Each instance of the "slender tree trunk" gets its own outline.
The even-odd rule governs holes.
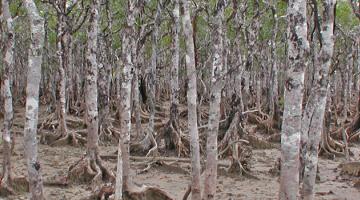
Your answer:
[[[149,73],[149,79],[148,83],[150,87],[149,88],[149,96],[148,101],[149,99],[150,115],[149,122],[148,126],[150,134],[154,134],[154,124],[155,112],[156,92],[156,73],[158,62],[158,46],[160,22],[162,1],[158,0],[156,13],[155,18],[154,26],[152,34],[152,48],[151,65]]]
[[[99,45],[99,51],[102,52],[100,57],[101,59],[101,64],[99,64],[99,72],[98,83],[99,95],[98,99],[99,103],[99,127],[101,131],[105,130],[109,127],[111,122],[109,121],[110,107],[110,80],[111,68],[108,57],[107,56],[108,53],[107,48],[108,43],[106,42],[107,38],[103,38],[100,40],[101,42]]]
[[[285,80],[285,94],[284,111],[281,138],[281,166],[279,199],[284,200],[294,200],[298,198],[299,192],[299,157],[300,139],[301,125],[302,107],[303,95],[304,75],[304,71],[306,67],[305,61],[305,57],[309,48],[309,44],[307,40],[306,0],[289,0],[287,12],[288,24],[288,57],[289,63]]]
[[[188,108],[188,124],[190,137],[191,159],[192,173],[191,171],[192,179],[191,188],[192,196],[192,200],[197,200],[201,199],[200,180],[200,173],[201,169],[200,162],[200,155],[199,140],[197,122],[197,89],[196,78],[195,57],[195,53],[193,37],[193,31],[191,22],[189,0],[182,0],[184,13],[183,20],[183,29],[185,38],[186,48],[186,61],[188,84],[187,96]]]
[[[38,118],[39,96],[39,87],[41,76],[42,53],[44,44],[44,20],[39,14],[38,10],[35,4],[32,0],[24,0],[23,2],[28,16],[30,20],[31,42],[28,55],[28,70],[27,74],[26,99],[26,118],[24,128],[24,146],[29,177],[31,200],[44,200],[43,191],[43,183],[41,173],[41,166],[38,159],[37,148],[37,126]]]
[[[85,82],[86,86],[85,91],[86,116],[87,132],[88,130],[87,141],[87,155],[90,159],[91,162],[96,162],[98,155],[98,101],[97,79],[98,73],[98,64],[96,56],[97,48],[97,42],[99,14],[98,13],[99,4],[99,0],[92,0],[90,7],[90,14],[89,25],[87,33],[87,44],[85,56],[86,60],[86,78]]]
[[[356,40],[358,39],[354,39],[355,41],[353,42],[351,50],[352,50],[352,60],[353,64],[352,75],[352,79],[353,79],[351,87],[353,92],[351,93],[353,94],[357,94],[358,90],[357,91],[358,75],[359,71],[356,58],[357,56],[357,46],[358,44]]]
[[[108,33],[102,35],[101,42],[100,47],[99,47],[101,54],[99,57],[101,57],[101,65],[99,65],[99,76],[98,80],[99,96],[98,101],[99,99],[99,111],[100,109],[99,116],[100,114],[99,121],[99,125],[102,130],[106,129],[111,123],[109,119],[110,111],[110,104],[111,78],[111,74],[113,62],[112,63],[113,58],[112,41],[113,43],[112,36],[112,14],[110,8],[110,1],[106,1],[105,7],[106,19],[108,28],[107,31]]]
[[[171,78],[170,82],[171,92],[171,106],[170,110],[178,112],[179,96],[179,82],[178,78],[179,74],[178,75],[179,69],[179,40],[180,24],[179,17],[180,19],[179,0],[175,0],[174,2],[173,19],[173,25],[172,30],[173,34],[172,43],[172,57]],[[179,119],[173,119],[178,116],[175,114],[169,116],[173,118],[169,120],[172,121],[176,121]]]
[[[66,87],[67,75],[66,71],[68,68],[68,57],[69,57],[66,38],[68,35],[66,32],[66,21],[65,17],[67,17],[62,13],[58,13],[57,42],[57,52],[59,60],[59,81],[57,87],[57,96],[58,100],[57,107],[57,114],[59,122],[59,131],[60,136],[64,136],[67,134],[66,117]],[[65,10],[65,5],[60,5],[61,4],[65,4],[65,0],[64,2],[59,2],[59,8],[64,8],[61,10]]]
[[[276,8],[277,1],[273,1],[272,6],[272,13],[274,22],[274,26],[272,34],[271,45],[271,63],[270,84],[270,116],[271,116],[273,120],[275,120],[279,119],[279,115],[278,108],[279,110],[278,99],[278,69],[276,51],[276,41],[278,29],[278,27],[277,6]]]
[[[218,151],[217,145],[218,131],[219,127],[220,111],[221,91],[223,86],[224,77],[223,70],[224,61],[223,55],[223,27],[224,9],[226,5],[226,0],[219,0],[215,9],[213,19],[212,36],[213,46],[213,56],[211,86],[209,118],[208,127],[207,146],[206,144],[207,154],[207,158],[206,167],[203,200],[211,200],[215,199],[216,188]]]
[[[354,42],[353,49],[354,63],[354,67],[353,88],[355,96],[357,96],[359,92],[359,66],[359,55],[358,57],[359,49],[359,41],[358,41],[360,38],[356,38],[356,41]]]
[[[3,147],[3,167],[1,183],[3,185],[11,187],[12,181],[12,171],[11,152],[12,140],[11,131],[13,120],[13,105],[12,103],[13,99],[11,89],[12,76],[14,67],[14,43],[15,45],[14,36],[14,29],[13,20],[10,13],[9,4],[8,0],[2,0],[2,6],[0,12],[3,15],[0,17],[1,23],[1,31],[4,35],[4,40],[1,41],[3,46],[2,57],[3,55],[3,75],[1,79],[1,97],[4,102],[4,117],[2,133]]]
[[[141,106],[139,90],[139,67],[141,66],[137,65],[135,71],[133,79],[133,86],[134,90],[133,91],[134,95],[133,99],[134,103],[134,111],[133,111],[135,114],[136,132],[136,137],[139,138],[139,136],[143,134],[143,130],[141,122],[141,110],[140,112]],[[137,62],[139,62],[138,60]]]
[[[334,21],[334,7],[336,3],[336,0],[323,0],[323,8],[324,6],[322,29],[321,33],[322,37],[322,46],[319,57],[318,57],[320,65],[315,70],[315,81],[314,86],[310,94],[308,102],[306,106],[302,122],[302,134],[307,134],[308,141],[301,141],[305,143],[306,152],[305,159],[305,167],[302,192],[302,198],[306,200],[310,200],[314,199],[315,192],[314,189],[317,170],[318,158],[318,149],[321,139],[321,135],[323,128],[323,123],[324,119],[329,81],[328,75],[334,48],[334,37],[333,33]]]
[[[348,111],[350,111],[351,100],[352,94],[352,88],[353,70],[353,53],[352,48],[349,48],[347,57],[347,61],[345,71],[345,80],[346,86],[345,84],[346,89],[344,103],[345,104],[344,111],[343,109],[345,119],[346,119],[348,115]]]
[[[122,192],[127,191],[130,183],[130,173],[129,146],[130,142],[131,120],[131,84],[133,73],[134,73],[133,48],[135,48],[134,35],[135,11],[135,2],[132,0],[128,0],[127,21],[126,20],[127,26],[123,35],[122,40],[122,57],[124,65],[122,81],[121,90],[122,93],[120,101],[122,111],[121,114],[121,137],[119,141],[118,159],[122,159],[122,161],[118,160],[117,173],[116,183],[115,200],[119,200],[122,199]]]

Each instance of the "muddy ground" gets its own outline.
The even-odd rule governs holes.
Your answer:
[[[277,195],[279,187],[278,176],[269,172],[276,160],[280,155],[279,149],[275,148],[274,149],[254,150],[251,166],[251,173],[259,179],[250,178],[237,175],[229,175],[223,172],[224,170],[220,166],[219,173],[216,199],[223,200],[254,200],[277,199]],[[189,174],[190,166],[187,162],[167,162],[168,166],[155,166],[145,173],[138,173],[147,166],[141,161],[132,161],[131,163],[134,180],[137,184],[145,184],[159,187],[168,192],[172,196],[177,199],[181,199],[185,192],[190,180]],[[316,186],[316,199],[323,200],[360,200],[360,190],[353,186],[353,182],[346,177],[340,175],[340,170],[337,166],[345,160],[339,156],[332,159],[321,158],[319,164],[320,179]],[[85,147],[75,147],[69,146],[53,147],[46,145],[39,145],[39,157],[41,161],[42,171],[43,177],[45,181],[66,175],[69,166],[74,163],[84,155]],[[75,200],[82,199],[90,195],[91,191],[87,185],[71,185],[66,187],[52,186],[45,186],[45,191],[46,199],[51,200]],[[14,130],[15,134],[15,154],[12,158],[13,164],[13,171],[16,176],[26,176],[27,173],[23,147],[21,122],[22,119],[21,110],[15,116]],[[101,146],[101,155],[113,155],[117,147],[115,144],[108,146]],[[14,196],[4,197],[0,197],[0,199],[28,199],[28,193],[25,193]],[[350,148],[354,154],[353,160],[359,160],[359,146],[354,146]],[[104,162],[111,169],[115,171],[116,161],[109,159]],[[2,155],[0,155],[0,162],[2,165]],[[227,163],[226,159],[221,161],[221,163]]]

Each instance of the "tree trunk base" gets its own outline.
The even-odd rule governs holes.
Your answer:
[[[47,144],[51,146],[57,146],[70,145],[74,146],[85,145],[86,141],[85,137],[81,134],[81,131],[71,131],[67,130],[65,133],[58,130],[59,124],[59,122],[54,112],[45,118],[41,124],[39,131],[43,130],[42,135],[41,133],[40,143],[45,144]],[[76,130],[80,128],[84,127],[83,121],[81,119],[74,117],[68,117],[67,116],[66,121],[68,127],[74,127]],[[43,131],[46,130],[48,131]]]
[[[95,159],[91,159],[90,156],[85,156],[73,165],[69,167],[68,177],[67,177],[70,182],[73,183],[90,183],[91,187],[92,190],[95,191],[99,190],[103,184],[104,183],[112,183],[115,181],[115,177],[112,172],[103,165],[101,160],[99,156],[95,156],[97,157]]]
[[[130,145],[130,152],[134,154],[140,155],[153,156],[157,156],[158,154],[158,145],[152,133],[148,130],[145,137],[139,142]]]
[[[165,142],[165,149],[167,153],[172,151],[175,152],[176,156],[179,157],[186,157],[189,155],[190,151],[190,143],[188,139],[183,135],[181,130],[177,124],[176,122],[169,120],[165,127],[163,127],[161,131],[160,129],[160,134],[156,137],[156,141],[159,143],[163,138]]]
[[[236,159],[232,159],[230,165],[226,170],[227,173],[233,175],[238,175],[242,176],[242,175],[246,177],[259,180],[259,178],[253,175],[249,172],[249,166],[244,161],[243,164],[240,160]]]
[[[119,130],[112,125],[112,123],[111,123],[103,126],[101,126],[99,136],[99,142],[103,144],[108,144],[108,143],[112,144],[116,144],[119,142],[120,134],[120,130]]]

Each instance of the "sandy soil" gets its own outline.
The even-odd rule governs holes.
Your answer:
[[[265,150],[254,150],[251,166],[251,173],[260,179],[259,180],[238,176],[230,176],[220,170],[218,181],[217,194],[216,199],[223,200],[254,200],[277,199],[277,195],[279,187],[278,176],[272,175],[269,171],[274,165],[275,161],[280,155],[279,149],[267,149]],[[153,167],[147,172],[141,174],[137,173],[146,167],[145,163],[138,162],[132,162],[132,169],[134,180],[137,184],[146,184],[160,187],[177,199],[181,199],[190,181],[189,173],[190,167],[188,163],[167,163],[171,166],[157,166]],[[316,199],[323,200],[360,200],[360,191],[354,187],[352,181],[345,177],[340,176],[340,170],[337,166],[344,161],[344,158],[336,158],[332,160],[321,158],[319,163],[320,179],[316,187]],[[45,145],[39,145],[39,155],[41,162],[43,177],[45,181],[53,179],[56,176],[62,176],[66,174],[69,166],[82,157],[85,151],[84,147],[73,147],[69,146],[59,147],[52,147]],[[65,187],[52,187],[46,186],[45,191],[46,199],[51,200],[76,200],[89,196],[91,192],[87,185],[73,185]],[[24,151],[22,143],[21,126],[17,127],[15,125],[14,129],[16,136],[15,154],[12,158],[13,164],[13,171],[16,176],[24,176],[27,174],[24,157]],[[116,150],[116,145],[105,147],[101,145],[101,155],[112,155]],[[28,199],[28,194],[24,193],[16,196],[0,197],[0,199],[6,199],[23,200]],[[115,171],[116,160],[106,160],[105,164]],[[356,146],[351,148],[355,155],[353,158],[359,160],[359,146]],[[2,164],[2,154],[0,157],[0,164]],[[16,113],[14,117],[20,117]],[[221,161],[223,164],[227,161]],[[22,120],[17,118],[16,120]]]

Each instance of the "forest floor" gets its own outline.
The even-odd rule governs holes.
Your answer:
[[[216,199],[221,200],[254,200],[277,199],[279,187],[279,176],[271,174],[269,171],[280,156],[280,150],[275,148],[273,149],[265,149],[253,150],[253,155],[251,165],[251,173],[259,179],[257,179],[241,176],[227,175],[220,166],[219,173]],[[151,168],[146,172],[142,173],[137,173],[146,167],[143,161],[131,161],[132,173],[135,183],[156,186],[166,191],[173,197],[180,200],[184,194],[190,181],[190,164],[185,162],[168,162],[167,165],[158,165]],[[323,200],[360,200],[360,190],[354,187],[352,181],[340,175],[340,171],[339,164],[343,162],[345,158],[340,158],[328,159],[320,158],[319,165],[319,175],[320,179],[317,183],[316,188],[316,199]],[[42,168],[42,174],[45,182],[55,179],[59,177],[66,176],[69,166],[73,164],[81,158],[85,152],[85,147],[80,147],[64,146],[54,147],[39,144],[39,156]],[[45,194],[47,200],[76,200],[83,199],[92,193],[88,185],[73,185],[66,186],[45,186]],[[16,125],[21,119],[21,113],[15,113],[15,124],[14,128],[15,140],[15,153],[12,158],[13,164],[13,173],[17,176],[27,176],[24,154],[22,132],[21,126]],[[116,144],[108,146],[100,146],[101,155],[113,155],[117,148]],[[0,199],[6,199],[23,200],[28,199],[28,194],[24,193],[14,196],[0,197]],[[116,164],[116,160],[108,159],[103,163],[115,172]],[[354,154],[353,160],[359,160],[360,149],[357,145],[350,148]],[[2,154],[0,154],[0,165],[2,165]],[[228,163],[224,159],[220,163]]]

